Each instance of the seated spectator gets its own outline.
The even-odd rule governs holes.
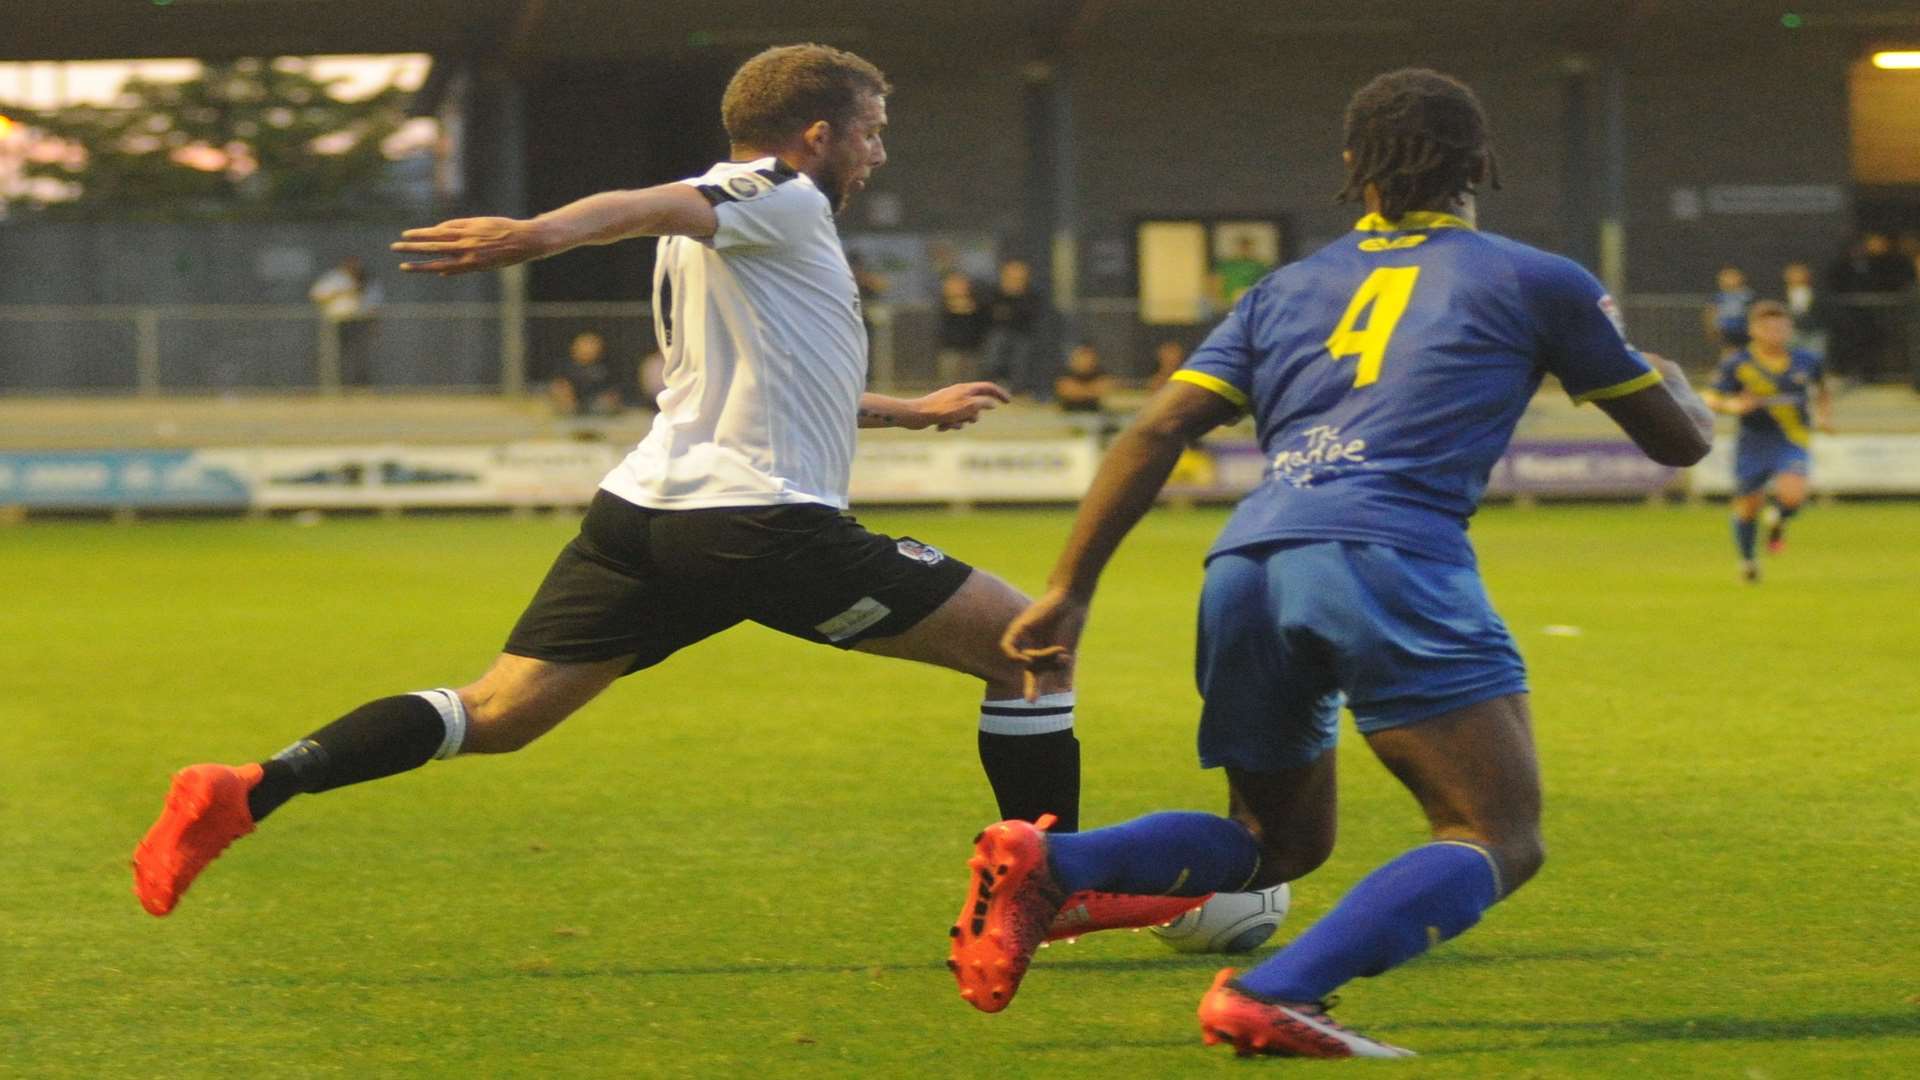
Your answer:
[[[577,416],[607,416],[617,414],[622,408],[620,378],[605,358],[605,340],[598,333],[584,332],[575,336],[569,347],[570,362],[549,385],[549,395],[557,412]]]
[[[1149,378],[1147,385],[1148,391],[1156,391],[1165,385],[1184,363],[1187,355],[1184,346],[1178,341],[1170,339],[1161,341],[1155,348],[1155,369]]]
[[[1097,413],[1103,411],[1103,400],[1112,390],[1113,378],[1104,371],[1097,348],[1084,343],[1073,347],[1067,359],[1065,371],[1056,378],[1054,386],[1056,400],[1062,412],[1078,412]]]

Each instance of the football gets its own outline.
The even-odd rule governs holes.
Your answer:
[[[1284,883],[1268,889],[1249,892],[1217,893],[1204,904],[1153,930],[1160,940],[1177,951],[1196,953],[1234,953],[1250,951],[1270,938],[1286,916],[1290,903],[1290,887]]]

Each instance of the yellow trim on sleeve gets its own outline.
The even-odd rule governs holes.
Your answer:
[[[1243,411],[1248,408],[1249,400],[1246,394],[1226,381],[1206,373],[1190,369],[1181,369],[1172,374],[1171,381],[1185,382],[1210,391],[1224,398]]]
[[[1657,371],[1649,371],[1639,376],[1610,386],[1589,391],[1573,398],[1574,403],[1578,404],[1621,397],[1663,382],[1663,376]]]
[[[1377,213],[1368,213],[1355,226],[1355,231],[1372,232],[1397,232],[1426,229],[1459,228],[1473,230],[1474,226],[1462,218],[1451,214],[1429,211],[1413,211],[1396,220],[1390,220]]]

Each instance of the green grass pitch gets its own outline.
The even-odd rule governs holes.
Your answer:
[[[962,1005],[942,964],[971,834],[994,815],[974,757],[975,687],[959,676],[737,629],[621,685],[524,754],[441,764],[389,781],[295,801],[211,868],[170,919],[147,917],[130,896],[126,859],[179,764],[262,757],[364,699],[470,679],[490,656],[572,523],[460,517],[277,523],[34,524],[0,531],[0,821],[0,1076],[1168,1077],[1332,1067],[1296,1062],[1242,1063],[1200,1047],[1192,1011],[1218,961],[1177,956],[1143,934],[1100,935],[1041,954],[1014,1008],[990,1018]],[[1491,509],[1474,526],[1489,584],[1530,662],[1548,793],[1548,868],[1471,934],[1386,977],[1348,986],[1338,1017],[1424,1055],[1387,1068],[1409,1077],[1884,1077],[1920,1070],[1920,661],[1920,505],[1816,507],[1758,589],[1737,584],[1722,510],[1630,507]],[[1223,804],[1222,781],[1193,764],[1190,653],[1199,558],[1222,513],[1163,511],[1142,526],[1109,572],[1083,652],[1081,710],[1088,822]],[[1299,883],[1288,938],[1373,865],[1422,839],[1414,806],[1347,732],[1341,841],[1331,864]],[[1063,513],[871,513],[869,524],[938,543],[1029,588],[1038,586],[1067,526]]]

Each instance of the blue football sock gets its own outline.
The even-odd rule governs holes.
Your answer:
[[[1091,890],[1141,895],[1199,896],[1218,891],[1241,889],[1253,876],[1259,865],[1259,847],[1245,826],[1233,820],[1199,812],[1161,812],[1113,826],[1074,834],[1048,836],[1050,861],[1057,881],[1069,892]]]
[[[1733,521],[1733,531],[1736,545],[1742,560],[1754,560],[1757,534],[1757,520],[1743,520],[1736,518]]]
[[[1289,1002],[1317,1002],[1353,977],[1378,975],[1467,930],[1499,897],[1498,875],[1489,853],[1474,844],[1445,841],[1424,845],[1399,856],[1364,878],[1334,909],[1278,953],[1237,979],[1241,985],[1258,994]]]
[[[1800,510],[1799,506],[1790,507],[1776,501],[1775,505],[1778,515],[1778,528],[1783,528]]]

